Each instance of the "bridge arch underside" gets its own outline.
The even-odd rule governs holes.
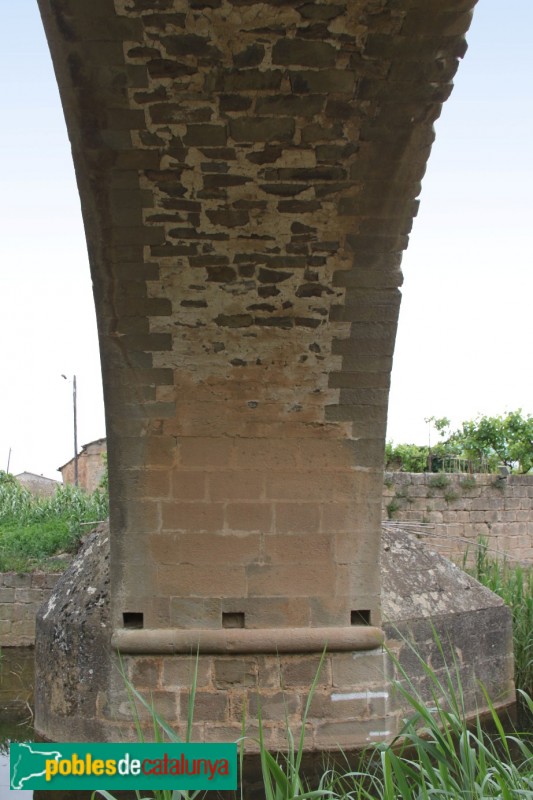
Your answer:
[[[114,644],[128,653],[185,653],[200,636],[210,650],[249,652],[298,649],[320,651],[327,640],[348,651],[377,648],[381,640],[379,552],[383,454],[390,374],[400,298],[400,268],[438,115],[465,47],[473,0],[127,0],[39,0],[64,106],[82,203],[96,301],[106,405],[111,501],[110,629]]]

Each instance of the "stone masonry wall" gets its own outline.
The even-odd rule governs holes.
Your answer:
[[[506,478],[487,474],[476,475],[433,473],[415,474],[389,471],[385,476],[383,499],[383,518],[411,523],[425,523],[419,530],[428,546],[435,547],[447,557],[461,558],[468,547],[471,555],[480,536],[487,540],[491,554],[505,556],[511,561],[533,564],[533,475],[511,475]]]
[[[37,611],[40,605],[48,599],[59,578],[58,573],[50,573],[36,572],[32,574],[19,574],[12,572],[0,573],[0,647],[8,647],[33,646],[35,639],[35,621]]]
[[[441,475],[385,472],[383,495],[383,519],[425,524],[422,533],[424,542],[447,557],[462,558],[467,546],[474,553],[474,546],[481,535],[487,540],[492,553],[504,555],[512,562],[533,563],[533,475],[512,475],[502,480],[498,476],[483,474],[474,476],[451,474],[445,476],[447,486],[435,486],[435,479]],[[35,616],[38,606],[47,599],[59,577],[58,573],[23,575],[12,573],[0,573],[0,646],[17,646],[34,645]]]
[[[88,245],[99,331],[109,452],[110,520],[110,624],[113,644],[137,643],[131,653],[160,654],[171,644],[209,639],[229,655],[237,639],[243,652],[268,631],[294,648],[298,637],[309,645],[307,653],[321,652],[329,635],[362,644],[368,634],[381,636],[380,537],[383,456],[390,375],[400,300],[401,264],[434,134],[433,125],[450,93],[476,0],[38,0],[54,63],[73,152]],[[101,671],[102,693],[111,677]]]
[[[380,624],[378,561],[382,463],[390,372],[399,305],[400,266],[433,138],[433,128],[465,47],[473,0],[367,0],[304,2],[292,0],[38,0],[52,52],[73,149],[89,248],[101,344],[109,446],[114,626],[134,619],[148,629],[171,627],[184,618],[197,628],[220,628],[224,615],[239,615],[247,627],[348,625],[361,609]]]
[[[37,669],[36,731],[54,741],[120,741],[139,737],[132,723],[131,694],[125,690],[123,670],[135,688],[184,737],[193,675],[197,676],[193,737],[197,741],[236,741],[242,734],[243,715],[246,721],[246,736],[258,740],[258,710],[261,706],[266,746],[277,750],[286,746],[286,720],[297,738],[310,688],[321,659],[321,653],[249,653],[200,651],[197,667],[194,647],[190,653],[122,653],[120,667],[115,649],[110,646],[109,606],[110,592],[108,528],[105,524],[88,536],[82,549],[59,581],[47,605],[40,608],[35,656]],[[389,530],[383,533],[380,560],[383,582],[382,598],[387,642],[424,698],[432,700],[422,664],[428,664],[446,685],[445,659],[450,667],[456,660],[464,693],[466,714],[472,715],[487,705],[476,679],[482,679],[495,705],[510,703],[514,697],[511,616],[503,601],[442,557],[427,550],[415,537]],[[305,727],[305,748],[311,750],[364,747],[371,741],[381,741],[398,733],[407,709],[390,684],[395,670],[382,646],[371,650],[339,652],[333,648],[327,650]],[[139,718],[148,741],[154,736],[153,723],[146,708],[139,707]],[[436,645],[433,626],[438,631],[445,653]],[[246,751],[256,750],[256,741],[246,740]],[[412,645],[422,659],[413,656]]]

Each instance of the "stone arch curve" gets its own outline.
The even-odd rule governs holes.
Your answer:
[[[285,637],[289,651],[301,635],[319,651],[327,638],[338,637],[339,649],[374,648],[380,641],[379,545],[383,455],[389,383],[400,298],[401,264],[434,134],[432,126],[450,92],[474,0],[368,0],[309,2],[298,0],[39,0],[63,103],[80,192],[96,302],[108,431],[111,504],[111,623],[115,644],[125,650],[173,652],[189,648],[192,636],[245,652],[274,632],[272,652]]]

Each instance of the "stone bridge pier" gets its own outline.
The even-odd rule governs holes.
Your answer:
[[[252,734],[259,696],[271,745],[280,741],[285,714],[297,721],[321,653],[326,646],[320,703],[309,718],[309,749],[359,745],[392,731],[387,704],[387,667],[382,651],[379,554],[383,455],[389,383],[400,298],[400,269],[433,136],[433,125],[451,88],[475,0],[38,0],[56,71],[73,152],[87,237],[99,330],[106,407],[111,505],[109,570],[100,538],[41,615],[37,660],[48,666],[37,703],[37,730],[50,739],[113,739],[131,724],[115,656],[120,652],[133,685],[153,696],[159,710],[179,729],[186,717],[192,654],[199,650],[196,736],[208,740],[237,739],[246,701]]]

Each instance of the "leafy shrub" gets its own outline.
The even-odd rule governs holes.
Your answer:
[[[393,519],[395,512],[399,510],[401,506],[401,502],[395,497],[388,503],[386,507],[388,519]]]
[[[419,473],[427,470],[429,451],[427,447],[410,444],[401,444],[394,446],[393,442],[387,442],[385,452],[385,469],[406,471]]]
[[[440,473],[433,477],[428,480],[428,486],[432,488],[441,489],[445,489],[449,485],[450,481],[448,477],[444,473]]]
[[[474,489],[477,485],[476,478],[469,476],[460,481],[460,485],[463,491],[470,491]]]

